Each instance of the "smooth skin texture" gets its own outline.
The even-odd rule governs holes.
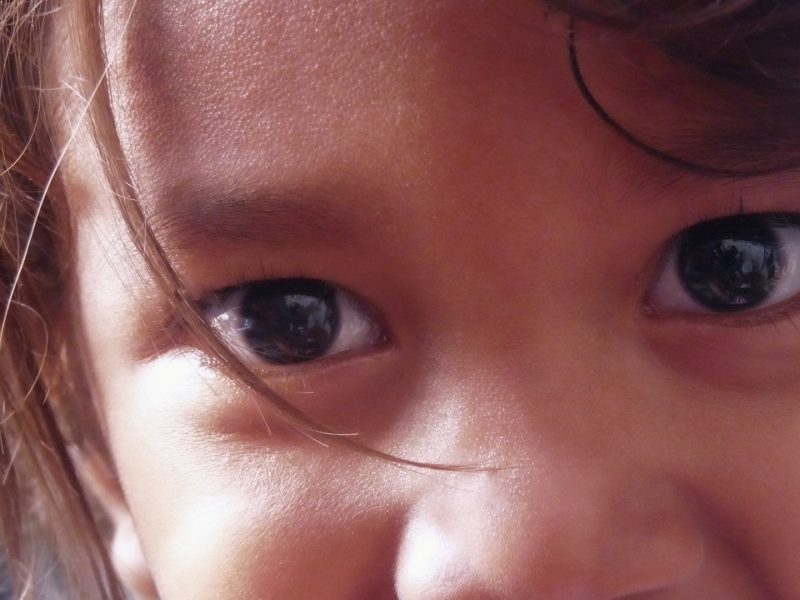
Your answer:
[[[358,297],[387,337],[314,362],[288,366],[265,365],[243,352],[292,403],[372,446],[411,460],[490,467],[477,473],[404,468],[292,431],[270,416],[268,407],[227,380],[192,342],[162,331],[168,304],[155,290],[121,227],[85,139],[78,143],[67,168],[68,195],[78,217],[79,291],[105,422],[121,488],[116,512],[125,526],[115,548],[128,555],[128,581],[144,590],[151,576],[162,599],[350,598],[749,599],[800,597],[800,371],[800,335],[790,321],[792,309],[723,316],[659,310],[652,296],[671,238],[697,221],[729,214],[742,196],[750,213],[799,210],[793,174],[747,181],[702,179],[672,170],[627,145],[602,124],[579,95],[566,58],[566,19],[535,3],[404,0],[139,2],[117,53],[112,81],[120,130],[146,209],[193,296],[201,300],[226,287],[273,277],[308,277],[332,282]],[[622,52],[628,43],[582,26],[586,76],[617,114],[633,123],[677,124],[683,115],[671,95],[647,89],[647,78]],[[106,15],[118,35],[130,6],[112,1]]]

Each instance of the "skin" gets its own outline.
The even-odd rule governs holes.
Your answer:
[[[436,1],[140,2],[118,47],[112,83],[122,140],[146,210],[194,299],[208,298],[215,290],[272,277],[303,276],[334,282],[358,298],[389,339],[308,363],[281,368],[244,356],[288,401],[373,447],[411,460],[487,467],[474,473],[405,468],[288,428],[270,413],[268,404],[239,388],[208,360],[199,344],[162,328],[170,313],[123,231],[85,137],[76,144],[65,171],[69,200],[77,219],[78,287],[101,411],[121,488],[104,499],[121,529],[115,549],[131,586],[165,599],[339,598],[755,599],[800,597],[800,373],[800,338],[784,308],[723,316],[660,307],[657,286],[670,240],[686,226],[735,211],[742,196],[748,212],[797,211],[794,174],[747,180],[705,179],[680,173],[632,148],[602,124],[580,96],[568,68],[565,18],[533,3]],[[678,125],[683,114],[678,98],[647,85],[653,70],[677,83],[691,78],[644,47],[645,72],[631,62],[628,42],[583,26],[582,51],[595,89],[621,117],[662,129]],[[115,30],[130,8],[123,2],[108,5],[106,18]]]

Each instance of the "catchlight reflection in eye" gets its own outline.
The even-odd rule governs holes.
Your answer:
[[[332,284],[319,280],[303,278],[287,278],[258,281],[227,289],[214,295],[212,299],[204,301],[207,319],[239,353],[269,364],[284,365],[307,362],[350,351],[366,350],[384,341],[386,336],[383,330],[350,293]]]
[[[800,292],[800,215],[772,214],[743,214],[700,223],[687,229],[677,237],[668,252],[663,269],[650,294],[649,302],[658,312],[701,313],[724,313],[743,312],[776,305]]]

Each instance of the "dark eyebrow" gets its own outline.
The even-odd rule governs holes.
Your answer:
[[[357,207],[345,206],[334,191],[312,189],[299,191],[266,189],[238,190],[224,193],[194,187],[174,189],[148,204],[145,213],[158,239],[168,252],[198,249],[215,242],[260,244],[270,246],[286,246],[300,244],[319,244],[358,240],[358,232],[365,230],[358,225],[365,219]]]

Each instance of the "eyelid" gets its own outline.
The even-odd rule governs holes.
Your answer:
[[[664,239],[664,244],[668,246],[673,243],[685,232],[696,226],[713,221],[719,221],[727,219],[740,217],[757,218],[775,227],[788,226],[800,226],[800,202],[796,201],[792,203],[782,202],[781,209],[785,206],[785,210],[750,210],[748,206],[740,202],[733,205],[726,205],[710,207],[704,206],[700,203],[696,206],[687,206],[686,209],[672,226],[677,233]]]

